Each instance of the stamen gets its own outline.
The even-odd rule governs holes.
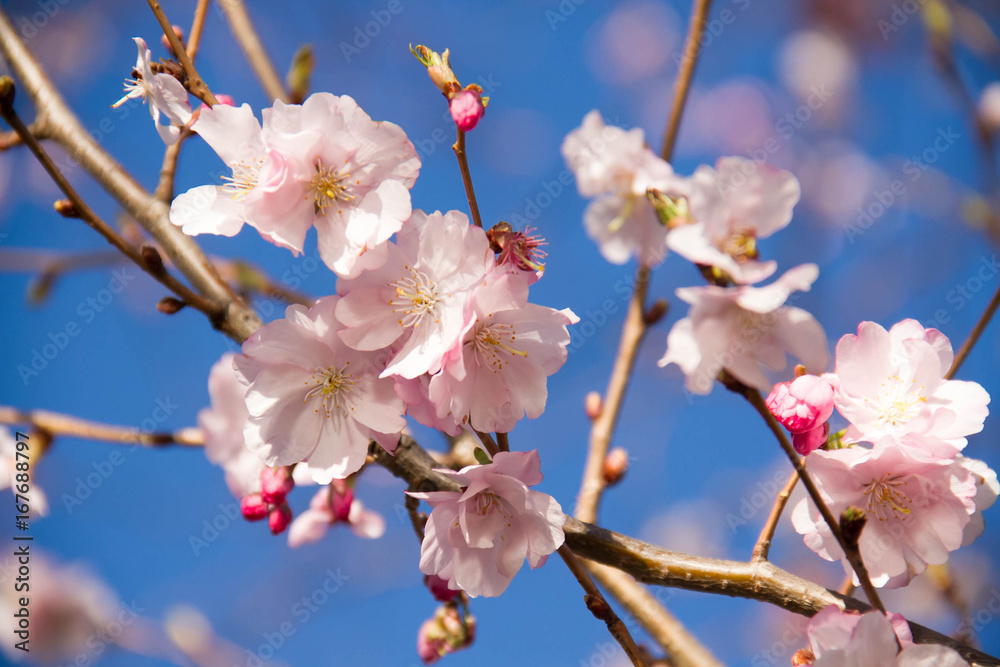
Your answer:
[[[509,362],[509,358],[501,354],[501,351],[524,358],[528,358],[528,353],[513,346],[516,336],[516,331],[511,324],[495,324],[489,326],[477,325],[478,329],[471,340],[467,344],[473,347],[477,364],[480,368],[486,365],[493,366],[495,373],[502,371]]]
[[[346,372],[347,368],[339,369],[329,366],[325,368],[318,367],[313,370],[313,381],[316,385],[308,390],[302,403],[306,403],[311,399],[320,398],[320,406],[314,410],[318,413],[321,407],[325,410],[326,416],[330,418],[333,408],[342,416],[348,410],[354,409],[347,401],[348,395],[357,382],[357,378]]]
[[[257,186],[259,174],[265,159],[261,157],[246,161],[241,161],[231,165],[232,176],[223,176],[222,180],[226,182],[222,187],[223,191],[231,194],[232,198],[237,200],[247,195]]]
[[[441,300],[434,282],[428,275],[411,267],[407,266],[410,276],[404,277],[389,285],[395,288],[396,296],[387,303],[393,307],[393,312],[401,314],[398,324],[403,327],[418,327],[425,317],[434,317],[437,322],[437,306]]]
[[[327,209],[337,201],[350,201],[354,198],[344,181],[350,181],[350,173],[341,174],[332,167],[325,167],[321,160],[317,158],[315,168],[315,174],[307,187],[308,197],[314,199],[314,210],[316,215],[325,216]]]
[[[867,504],[868,512],[877,517],[879,521],[900,520],[905,520],[911,512],[909,508],[911,500],[901,488],[907,485],[907,481],[900,481],[900,477],[891,477],[888,473],[880,479],[872,481],[864,492],[868,499]]]

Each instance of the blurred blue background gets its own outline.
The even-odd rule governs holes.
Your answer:
[[[682,174],[726,154],[762,156],[797,175],[804,193],[791,226],[760,246],[783,270],[807,261],[821,265],[820,280],[795,303],[817,315],[833,344],[865,319],[888,326],[908,316],[938,327],[959,347],[998,285],[994,243],[973,212],[985,179],[967,107],[932,64],[924,21],[886,0],[716,0],[673,165]],[[388,2],[248,2],[262,39],[283,73],[300,44],[314,44],[313,90],[351,95],[374,117],[402,125],[424,159],[412,202],[425,210],[466,209],[446,106],[408,50],[409,43],[449,49],[460,81],[481,83],[491,98],[489,112],[468,139],[469,159],[484,219],[530,222],[550,241],[546,277],[533,288],[533,302],[576,311],[591,332],[550,383],[546,415],[519,425],[510,438],[515,448],[539,448],[546,480],[541,488],[572,510],[582,470],[588,429],[582,398],[606,383],[626,303],[614,283],[631,279],[634,266],[609,266],[582,230],[583,199],[561,183],[560,141],[594,107],[611,123],[645,129],[649,144],[659,147],[690,8],[679,1],[401,2],[401,13],[386,13]],[[272,658],[284,664],[416,665],[416,630],[435,608],[416,567],[419,547],[401,507],[403,485],[379,469],[365,474],[358,495],[388,518],[385,538],[363,542],[339,527],[318,544],[291,551],[261,525],[223,519],[233,503],[220,472],[197,450],[147,450],[64,438],[38,464],[36,481],[49,495],[51,515],[34,523],[35,545],[61,561],[83,561],[152,620],[180,603],[201,609],[219,635],[254,652],[287,621],[294,629]],[[127,287],[99,310],[89,305],[112,281],[112,266],[83,271],[59,281],[41,306],[26,305],[31,274],[12,270],[16,249],[81,252],[108,247],[87,226],[52,213],[57,190],[23,148],[0,154],[0,251],[7,270],[0,271],[0,403],[66,412],[93,420],[135,426],[164,415],[158,429],[189,427],[207,401],[208,368],[232,346],[194,311],[166,317],[153,308],[165,290],[130,267]],[[788,466],[762,421],[742,400],[717,387],[709,397],[688,397],[678,368],[657,369],[668,329],[686,309],[675,301],[669,316],[650,331],[614,442],[628,449],[634,463],[623,483],[606,494],[600,524],[669,548],[745,561]],[[155,187],[163,146],[141,104],[110,110],[136,58],[132,37],[142,35],[160,58],[159,28],[144,2],[10,0],[2,3],[85,126],[148,188]],[[523,570],[503,597],[471,603],[479,628],[473,648],[443,659],[449,665],[626,665],[604,629],[584,608],[579,587],[557,559],[539,571]],[[784,665],[804,643],[801,618],[757,602],[662,589],[661,598],[727,665]],[[314,265],[315,245],[297,259],[246,230],[234,239],[201,237],[202,246],[217,256],[249,258],[285,284],[317,297],[334,292],[334,275]],[[211,88],[260,109],[269,105],[215,5],[209,13],[198,67]],[[974,614],[1000,593],[1000,509],[987,511],[985,536],[953,556],[953,572]],[[997,49],[988,27],[1000,25],[997,5],[981,3],[983,22],[955,9],[960,74],[975,96],[998,75]],[[926,576],[908,588],[886,596],[892,609],[949,634],[959,619]],[[785,517],[771,558],[796,573],[837,588],[844,572],[805,549]],[[959,375],[1000,393],[1000,323],[992,324]],[[222,163],[196,138],[183,149],[177,191],[213,181]],[[652,294],[661,298],[702,280],[689,264],[672,255],[654,275]],[[24,380],[17,370],[71,321],[82,329],[37,376]],[[992,417],[964,453],[1000,467],[1000,421]],[[113,202],[78,168],[68,177],[107,220],[119,214]],[[347,577],[337,592],[304,619],[294,605],[324,585],[330,569]],[[865,228],[856,222],[897,179],[906,190]],[[100,657],[102,665],[160,665],[164,661],[117,652]],[[1000,626],[991,615],[978,635],[985,650],[1000,653]],[[194,0],[163,3],[173,22],[189,26]],[[95,470],[106,470],[113,450],[123,455],[85,499],[78,489]],[[290,498],[296,512],[306,508],[311,491],[301,489]],[[277,301],[256,303],[266,320],[282,310]],[[440,447],[433,434],[417,431],[426,446]],[[18,104],[28,118],[33,113],[22,94]]]

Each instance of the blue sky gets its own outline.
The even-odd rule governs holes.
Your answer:
[[[455,71],[463,82],[479,81],[492,97],[489,112],[467,141],[471,169],[484,219],[529,219],[549,241],[548,268],[531,299],[548,306],[573,309],[595,331],[550,382],[548,411],[510,434],[514,448],[538,448],[546,478],[542,488],[571,510],[582,470],[588,427],[582,408],[585,393],[605,386],[626,302],[613,287],[635,268],[607,264],[582,229],[584,201],[561,181],[560,140],[594,107],[615,124],[643,127],[652,146],[659,146],[689,7],[685,3],[638,0],[611,6],[596,1],[400,2],[394,15],[387,2],[303,2],[249,3],[265,44],[283,72],[300,43],[313,43],[316,54],[313,90],[352,95],[375,119],[391,120],[405,129],[424,160],[413,204],[426,210],[466,208],[444,102],[408,50],[409,43],[451,48]],[[854,73],[846,92],[814,111],[790,89],[782,60],[791,34],[824,27],[812,2],[717,0],[717,32],[705,46],[673,166],[685,174],[727,152],[747,154],[778,139],[769,159],[800,177],[804,197],[789,228],[760,244],[762,253],[785,269],[807,261],[821,265],[820,279],[796,304],[816,314],[832,344],[866,318],[887,326],[907,317],[935,323],[958,347],[995,290],[995,258],[995,245],[960,219],[961,202],[980,185],[976,148],[967,116],[928,60],[923,28],[914,17],[883,39],[874,18],[891,15],[891,3],[875,3],[850,39]],[[403,486],[380,470],[365,475],[359,492],[366,504],[386,513],[387,535],[369,543],[337,529],[320,544],[292,551],[258,525],[224,519],[232,502],[221,475],[197,450],[148,450],[61,438],[37,468],[37,479],[49,495],[53,513],[33,526],[36,544],[62,561],[83,561],[152,619],[181,603],[204,611],[221,637],[255,650],[287,621],[295,631],[274,654],[284,664],[412,665],[417,627],[435,608],[417,572],[418,545],[406,519],[398,515]],[[171,429],[192,425],[207,400],[207,369],[232,345],[190,310],[168,318],[153,309],[164,290],[129,266],[90,269],[58,283],[42,306],[26,305],[27,274],[1,272],[0,403],[62,411],[97,421]],[[648,335],[614,442],[630,450],[634,464],[625,481],[604,498],[601,525],[669,547],[701,549],[708,555],[746,560],[767,511],[754,507],[743,526],[730,519],[788,466],[757,414],[719,387],[708,397],[688,397],[677,368],[658,369],[670,325],[685,314],[675,298],[670,312]],[[162,147],[144,107],[110,110],[136,57],[132,36],[143,36],[160,56],[158,26],[144,3],[78,0],[64,4],[11,0],[3,4],[18,25],[54,4],[57,8],[28,39],[86,127],[99,130],[101,143],[147,187],[155,185]],[[609,636],[582,606],[580,589],[561,563],[555,560],[537,572],[522,571],[502,598],[472,602],[479,632],[473,649],[445,658],[449,665],[597,665]],[[0,247],[86,251],[107,247],[88,227],[52,213],[56,190],[23,149],[0,154]],[[788,664],[765,653],[801,620],[758,602],[667,590],[669,606],[727,665]],[[314,244],[298,259],[246,231],[235,238],[199,238],[210,254],[249,258],[292,286],[317,297],[334,292],[334,276],[317,263]],[[198,67],[210,86],[258,109],[268,104],[215,8],[210,11]],[[994,555],[1000,548],[995,509],[986,513],[987,533],[953,560],[977,611],[1000,587]],[[835,588],[842,570],[807,551],[785,520],[771,554],[779,565]],[[960,374],[1000,392],[1000,338],[992,325]],[[948,633],[957,622],[943,603],[915,589],[889,600],[893,608]],[[222,163],[195,139],[186,145],[178,173],[178,190],[209,182]],[[652,295],[671,298],[674,288],[700,284],[689,264],[671,256],[653,276]],[[38,375],[24,381],[16,369],[72,322],[81,330]],[[859,214],[845,200],[867,209],[896,178],[905,180],[905,192],[861,234],[849,233]],[[991,418],[965,452],[1000,467],[1000,422]],[[106,220],[119,214],[111,199],[77,169],[68,176]],[[960,70],[974,92],[996,77],[996,71],[963,48]],[[331,570],[343,580],[339,589],[305,618],[297,603],[325,585]],[[165,2],[174,22],[188,24],[195,2]],[[104,657],[104,665],[158,665],[156,660],[123,654]],[[1000,631],[988,623],[980,635],[985,649],[1000,652]],[[304,489],[292,497],[293,509],[305,509],[310,493]],[[941,133],[954,137],[943,150],[927,153]],[[826,166],[848,164],[844,185]],[[912,180],[906,161],[929,164]],[[264,301],[261,312],[269,320],[280,310]],[[426,445],[439,446],[432,434],[419,432]],[[196,550],[193,535],[209,543]]]

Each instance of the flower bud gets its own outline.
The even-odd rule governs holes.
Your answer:
[[[331,495],[331,512],[334,517],[334,521],[349,522],[350,510],[354,500],[353,491],[341,480],[334,480]]]
[[[629,461],[627,451],[620,447],[616,447],[608,453],[603,462],[602,467],[602,476],[604,481],[607,486],[612,486],[618,483],[624,476],[627,471]]]
[[[449,109],[452,117],[460,130],[467,132],[474,129],[484,114],[485,108],[480,93],[473,89],[465,89],[453,96],[449,103]]]
[[[411,52],[425,66],[432,81],[445,95],[450,96],[459,89],[460,85],[449,64],[449,49],[440,54],[422,45],[416,47],[411,47]]]
[[[175,58],[177,55],[174,51],[170,42],[166,35],[161,35],[161,43],[164,49],[171,53]],[[182,45],[186,46],[184,43],[185,36],[184,31],[180,26],[174,25],[172,27],[174,33]]]
[[[272,534],[276,535],[285,531],[291,522],[293,517],[292,512],[287,503],[282,503],[281,505],[273,508],[268,515],[268,525]]]
[[[236,105],[234,98],[229,95],[220,93],[216,95],[217,104],[227,106],[231,106],[235,107]]]
[[[603,411],[603,400],[601,394],[596,391],[590,391],[585,398],[585,411],[587,416],[592,420],[597,419]]]
[[[62,217],[69,218],[81,218],[80,213],[75,204],[70,199],[59,199],[54,202],[53,206],[56,212],[60,214]]]
[[[767,407],[779,422],[792,433],[801,433],[812,430],[830,418],[833,410],[834,391],[832,385],[822,377],[811,375],[804,375],[791,382],[777,383],[766,400]]]
[[[257,521],[265,518],[268,514],[269,509],[268,504],[264,501],[259,493],[254,493],[244,496],[241,500],[241,512],[244,518],[249,521]]]
[[[809,431],[792,434],[792,444],[794,448],[799,454],[804,456],[821,447],[826,443],[829,432],[829,422],[824,423]]]
[[[448,652],[448,646],[440,630],[436,619],[428,619],[421,626],[418,632],[417,643],[417,651],[421,660],[426,666],[435,663],[444,655]]]
[[[451,601],[459,594],[459,590],[453,590],[449,588],[447,580],[435,574],[424,576],[424,582],[430,592],[435,599],[440,602],[446,603]]]
[[[266,467],[262,470],[260,477],[261,483],[261,495],[264,501],[273,504],[279,504],[284,502],[286,496],[294,487],[294,481],[289,468],[285,467],[272,468]]]
[[[170,315],[175,314],[184,308],[187,304],[180,300],[170,296],[164,297],[158,302],[156,307],[159,312]]]
[[[793,667],[813,665],[816,659],[812,651],[805,649],[801,649],[792,656],[791,663]]]

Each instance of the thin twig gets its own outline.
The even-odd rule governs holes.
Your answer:
[[[113,246],[139,266],[143,270],[178,296],[186,303],[208,315],[214,322],[222,315],[217,306],[192,290],[174,277],[161,265],[150,265],[136,249],[126,241],[94,212],[69,183],[39,142],[33,137],[13,108],[14,83],[9,77],[1,77],[0,86],[6,92],[0,92],[0,115],[18,134],[59,188],[73,204],[82,220],[100,234]]]
[[[957,373],[976,344],[1000,305],[1000,289],[999,287],[992,297],[987,307],[981,316],[965,341],[955,356],[951,367],[945,376],[946,379],[952,379]]]
[[[683,113],[697,63],[699,59],[702,40],[710,6],[712,0],[696,0],[690,20],[683,57],[675,84],[671,111],[666,128],[661,153],[662,158],[669,162],[672,156]]]
[[[260,319],[221,278],[197,243],[169,221],[169,206],[152,197],[90,134],[68,107],[36,60],[25,46],[5,11],[0,6],[0,49],[20,87],[31,98],[36,110],[36,122],[44,120],[50,138],[59,144],[67,153],[69,168],[81,167],[117,201],[119,205],[151,235],[179,272],[183,274],[197,291],[217,304],[224,314],[222,322],[213,322],[219,329],[238,342],[242,342],[262,324]]]
[[[477,430],[475,432],[484,446],[491,458],[494,456],[500,451],[498,446],[489,433],[482,432]]]
[[[573,552],[564,544],[557,551],[585,592],[585,604],[594,616],[606,624],[610,633],[623,649],[633,665],[637,667],[645,667],[645,663],[639,650],[625,625],[617,615],[594,583],[584,566]]]
[[[186,51],[192,62],[195,60],[199,49],[207,13],[211,0],[198,0],[186,46]]]
[[[171,23],[157,0],[147,0],[150,7],[157,19],[174,53],[180,61],[187,76],[188,89],[195,96],[210,106],[217,104],[217,100],[207,85],[200,76],[191,58],[175,32]]]
[[[199,447],[204,445],[203,433],[199,429],[193,428],[182,429],[175,432],[145,432],[140,429],[94,422],[63,414],[42,410],[24,411],[8,406],[0,406],[0,424],[15,425],[28,425],[51,436],[67,436],[108,442],[118,444],[135,444],[151,447],[178,445]]]
[[[466,146],[465,133],[461,128],[457,128],[457,138],[455,143],[452,147],[457,157],[462,177],[464,187],[466,192],[471,214],[474,224],[478,227],[483,228],[483,225],[477,201],[472,182],[465,147]]]
[[[174,197],[174,186],[177,166],[182,145],[185,139],[193,134],[189,129],[184,128],[174,143],[166,146],[157,186],[153,193],[153,197],[169,205]]]
[[[289,103],[290,99],[281,78],[262,44],[250,18],[243,0],[219,0],[219,4],[230,26],[232,32],[244,55],[251,66],[269,99]]]
[[[795,451],[784,430],[768,409],[760,391],[743,385],[741,389],[734,390],[742,394],[765,420],[794,467],[814,504],[827,524],[857,576],[861,586],[873,607],[885,613],[886,609],[869,577],[866,567],[858,550],[848,545],[841,532],[838,519],[834,516],[824,500],[818,488],[806,470],[803,460]]]
[[[508,452],[510,451],[510,447],[509,443],[508,434],[503,432],[496,432],[496,440],[498,445],[499,451]]]
[[[793,472],[786,484],[778,494],[767,520],[759,536],[752,553],[751,562],[767,561],[772,540],[780,518],[792,492],[799,480],[798,472]]]

